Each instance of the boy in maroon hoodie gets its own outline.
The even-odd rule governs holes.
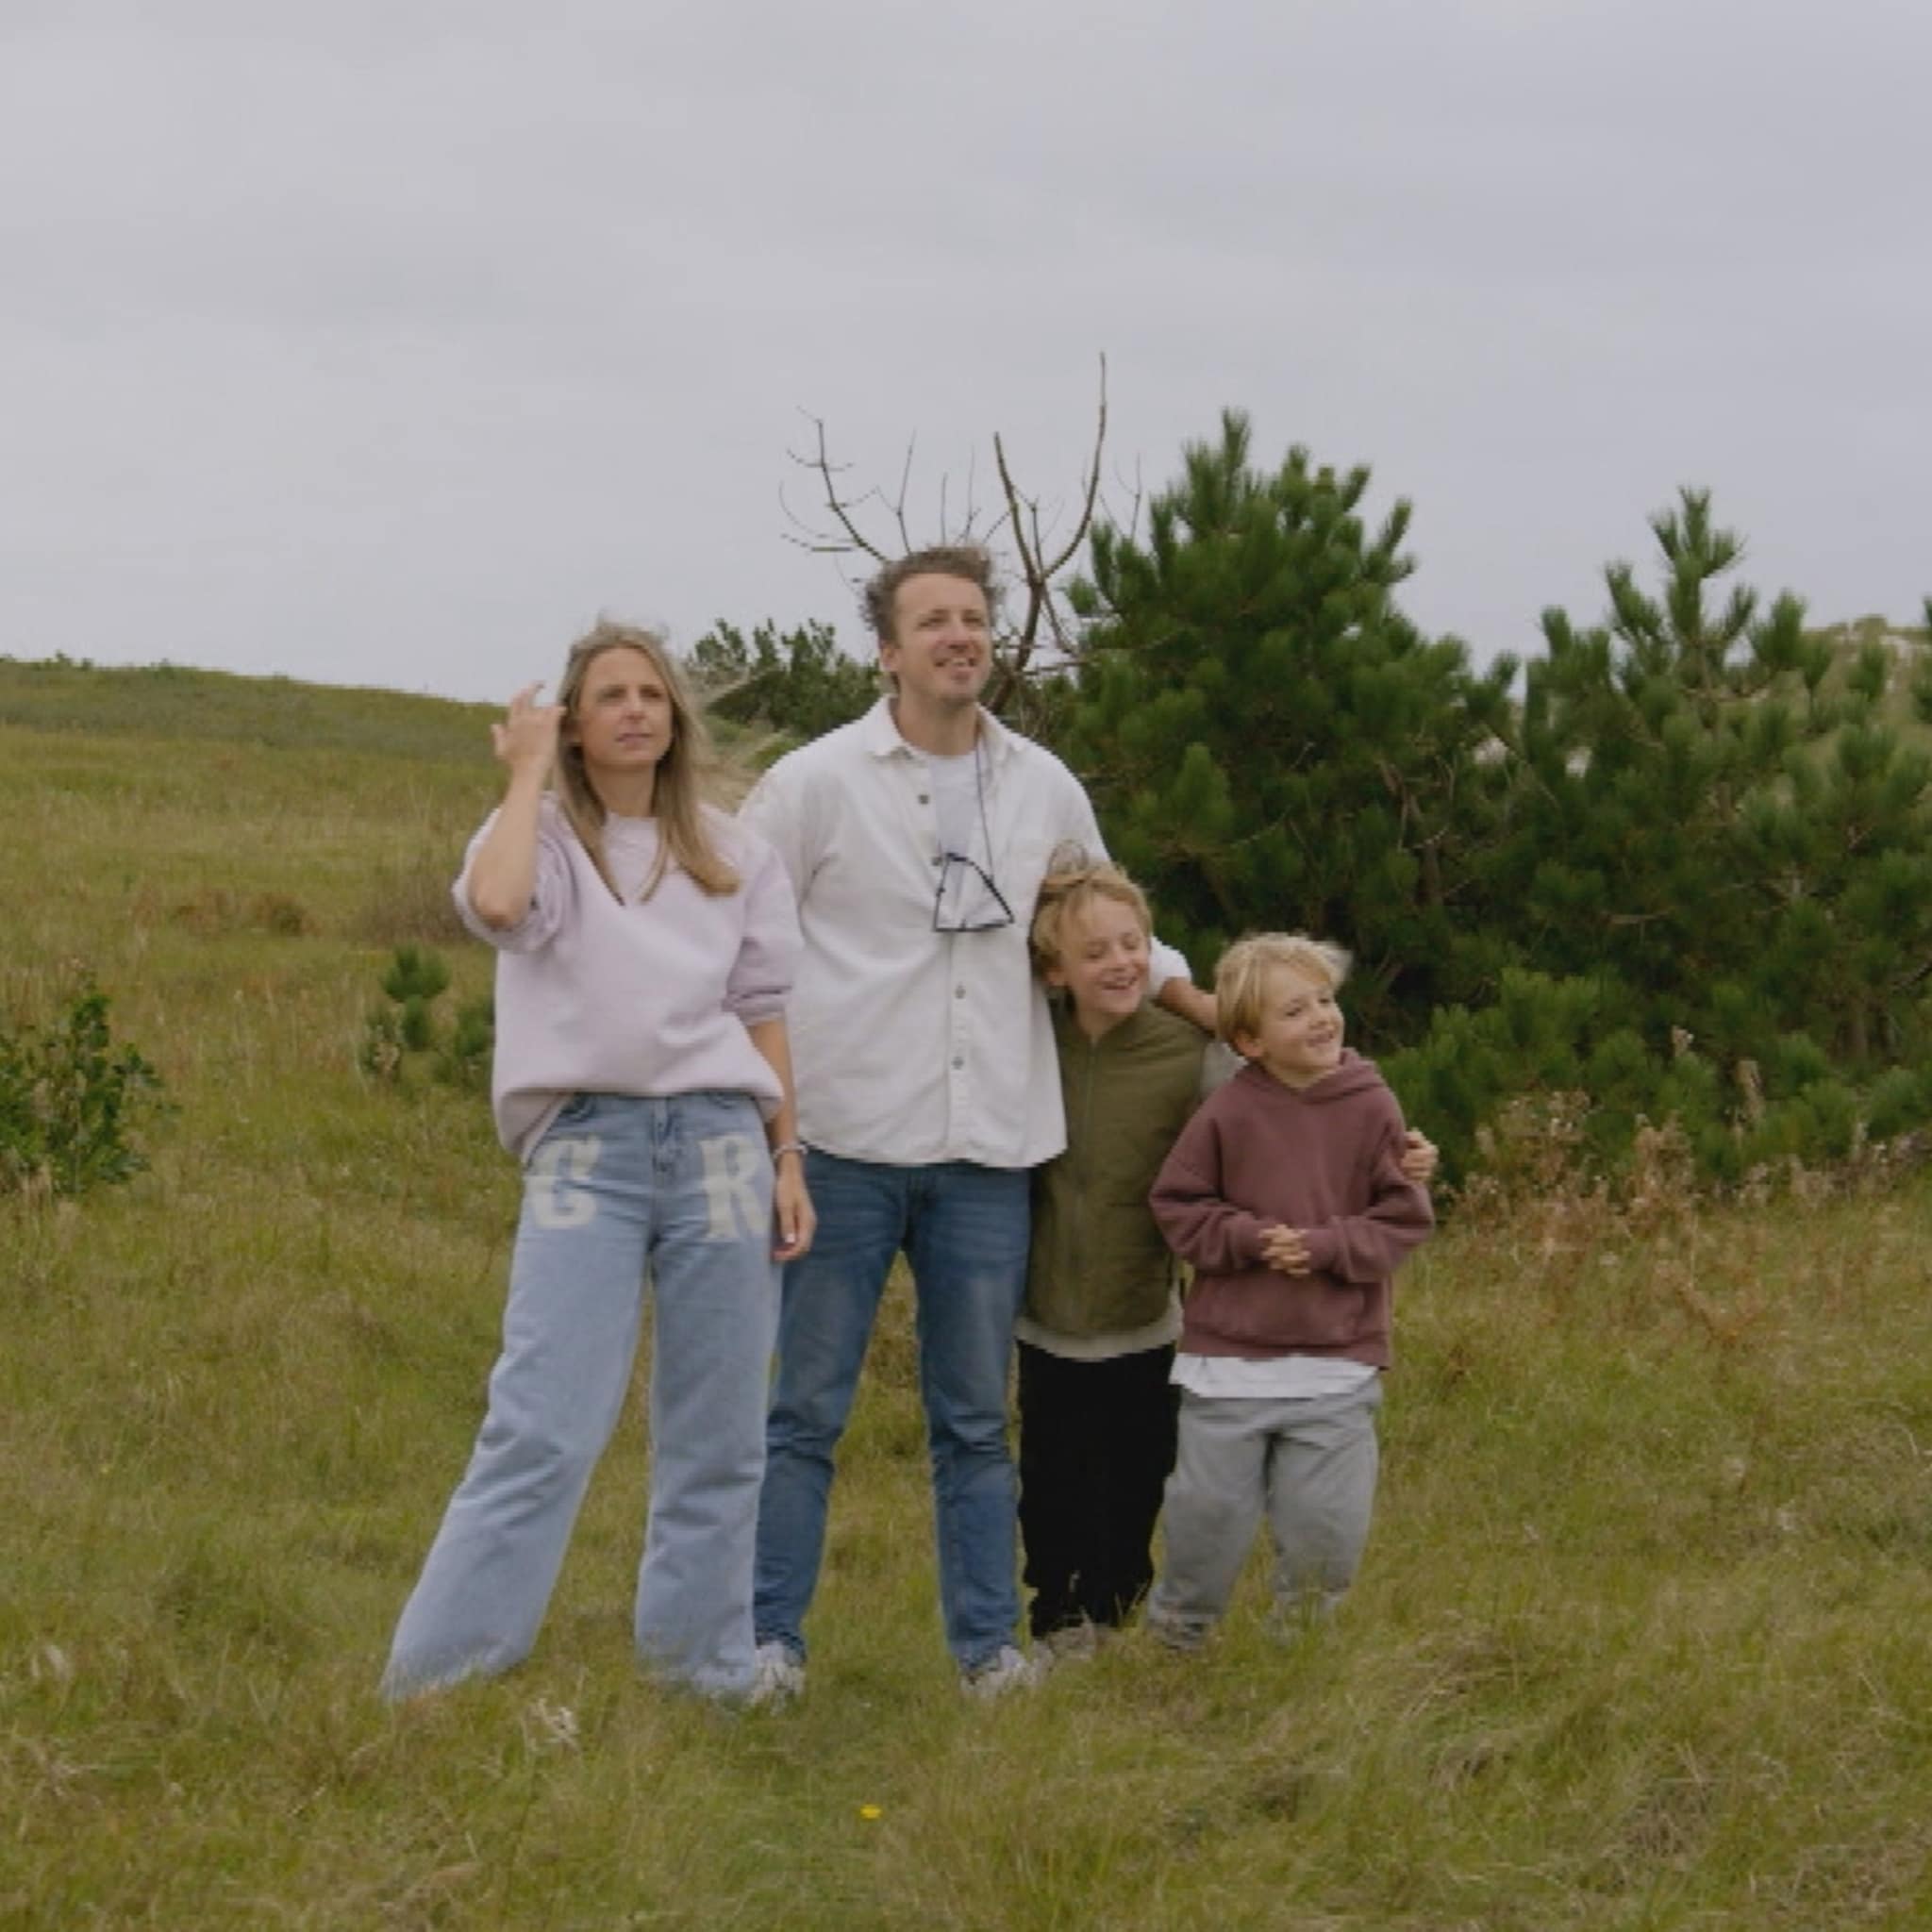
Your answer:
[[[1173,1378],[1182,1391],[1177,1461],[1165,1491],[1165,1565],[1148,1603],[1147,1624],[1176,1648],[1197,1647],[1224,1612],[1264,1512],[1274,1542],[1276,1607],[1333,1606],[1354,1578],[1366,1539],[1378,1468],[1374,1418],[1390,1351],[1392,1271],[1434,1225],[1428,1194],[1401,1172],[1406,1130],[1398,1104],[1372,1063],[1345,1048],[1337,994],[1349,957],[1330,943],[1276,933],[1241,941],[1223,958],[1215,982],[1222,1035],[1248,1063],[1197,1112],[1165,1160],[1149,1199],[1169,1246],[1194,1268]]]

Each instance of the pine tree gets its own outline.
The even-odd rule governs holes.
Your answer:
[[[863,713],[878,693],[875,669],[844,654],[830,625],[814,621],[781,633],[772,621],[758,624],[748,641],[740,627],[721,621],[692,646],[689,658],[691,672],[709,709],[721,717],[742,723],[759,722],[804,739],[811,739]]]
[[[1227,411],[1218,440],[1187,448],[1181,478],[1151,501],[1145,539],[1100,525],[1092,535],[1090,577],[1071,596],[1083,624],[1076,691],[1061,743],[1091,787],[1111,850],[1152,893],[1158,923],[1207,972],[1230,938],[1254,927],[1297,928],[1339,940],[1358,958],[1352,1003],[1370,1038],[1417,1033],[1434,1001],[1478,991],[1500,966],[1500,952],[1463,916],[1473,852],[1492,814],[1504,770],[1483,753],[1505,726],[1513,663],[1474,676],[1459,641],[1425,640],[1400,611],[1393,593],[1412,569],[1402,550],[1411,512],[1401,501],[1372,533],[1360,515],[1370,472],[1318,469],[1300,447],[1272,475],[1251,466],[1248,420]]]
[[[1743,798],[1782,777],[1787,750],[1828,733],[1832,717],[1822,690],[1831,654],[1803,636],[1801,607],[1786,596],[1759,620],[1756,593],[1739,587],[1721,610],[1707,608],[1707,591],[1742,556],[1740,540],[1710,524],[1707,496],[1686,491],[1680,508],[1652,520],[1666,568],[1662,599],[1646,598],[1627,562],[1608,567],[1609,622],[1580,633],[1560,609],[1543,614],[1547,657],[1527,665],[1508,843],[1491,879],[1497,904],[1516,906],[1525,957],[1546,973],[1607,974],[1630,1002],[1643,991],[1688,1000],[1738,958],[1761,912],[1759,886],[1736,872],[1736,835]]]
[[[1486,875],[1494,906],[1517,908],[1516,950],[1523,963],[1552,975],[1589,975],[1603,989],[1602,1026],[1630,1028],[1659,1059],[1688,1035],[1711,1065],[1757,1065],[1775,1099],[1834,1075],[1860,1081],[1892,1059],[1924,1054],[1928,1041],[1918,987],[1932,967],[1932,764],[1887,722],[1890,655],[1872,642],[1840,673],[1829,642],[1805,633],[1801,602],[1787,592],[1763,608],[1754,590],[1719,585],[1743,558],[1742,540],[1713,522],[1707,491],[1683,490],[1675,507],[1653,518],[1662,582],[1647,596],[1628,563],[1607,569],[1608,622],[1580,632],[1559,609],[1544,614],[1548,658],[1528,664],[1507,838]]]

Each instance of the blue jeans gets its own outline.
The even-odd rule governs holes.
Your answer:
[[[532,1648],[590,1478],[622,1409],[639,1337],[644,1274],[653,1281],[654,1340],[650,1391],[651,1494],[634,1618],[637,1653],[648,1669],[709,1695],[739,1697],[753,1686],[752,1572],[778,1279],[772,1257],[772,1167],[756,1102],[741,1093],[700,1092],[659,1098],[578,1094],[565,1108],[528,1159],[500,1357],[491,1377],[488,1408],[474,1452],[396,1630],[382,1689],[391,1699],[516,1663]]]
[[[836,1447],[844,1430],[886,1279],[895,1254],[905,1251],[915,1281],[920,1373],[933,1479],[941,1596],[948,1647],[962,1668],[975,1668],[1011,1641],[1019,1612],[1016,1569],[1016,1489],[1007,1432],[1007,1386],[1014,1323],[1024,1291],[1029,1231],[1029,1173],[958,1162],[902,1168],[840,1158],[813,1150],[806,1164],[819,1226],[812,1250],[785,1269],[776,1382],[768,1424],[767,1465],[758,1515],[755,1619],[759,1642],[777,1641],[803,1657],[802,1625],[819,1576]]]

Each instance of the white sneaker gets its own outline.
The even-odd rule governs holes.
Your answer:
[[[751,1707],[777,1707],[803,1694],[806,1685],[806,1664],[781,1640],[772,1640],[758,1645],[755,1657],[755,1679],[746,1701]]]
[[[992,1702],[1017,1690],[1030,1690],[1041,1682],[1044,1674],[1039,1663],[1009,1643],[1002,1647],[992,1657],[974,1668],[960,1672],[961,1689],[965,1694],[979,1701]]]

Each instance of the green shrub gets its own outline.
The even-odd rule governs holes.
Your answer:
[[[402,944],[395,947],[391,962],[381,982],[382,988],[391,1000],[406,1006],[411,1001],[431,1001],[448,987],[450,975],[446,962],[431,949],[414,944]]]
[[[1875,1081],[1867,1101],[1866,1128],[1872,1140],[1885,1141],[1924,1124],[1927,1116],[1926,1080],[1914,1070],[1894,1067]]]
[[[450,1037],[439,1052],[439,1074],[456,1084],[484,1088],[488,1083],[493,1048],[493,998],[486,995],[463,1003],[458,1009]]]
[[[411,1058],[427,1058],[435,1078],[474,1089],[487,1086],[493,1046],[493,1002],[488,994],[459,1005],[446,1037],[440,1026],[435,1004],[450,983],[449,968],[441,956],[424,945],[398,944],[379,983],[389,1004],[369,1009],[358,1056],[358,1068],[372,1079],[399,1085]]]
[[[81,974],[60,1013],[49,1024],[0,1033],[0,1192],[76,1196],[92,1188],[125,1181],[148,1165],[131,1135],[142,1110],[160,1108],[161,1077],[133,1046],[114,1047],[108,1018],[109,1001],[88,974]]]
[[[1698,1174],[1723,1189],[1794,1162],[1814,1169],[1852,1160],[1869,1143],[1890,1141],[1932,1117],[1932,1067],[1899,1065],[1860,1083],[1807,1035],[1792,1033],[1774,1041],[1766,1070],[1745,1059],[1727,1067],[1703,1052],[1682,1028],[1655,1043],[1631,1024],[1607,1025],[1619,1004],[1606,984],[1508,971],[1494,1005],[1474,1012],[1456,1007],[1438,1014],[1424,1041],[1380,1062],[1408,1114],[1441,1146],[1444,1179],[1459,1183],[1477,1175],[1512,1182],[1529,1168],[1521,1142],[1542,1134],[1553,1108],[1565,1120],[1561,1167],[1578,1181],[1624,1173],[1645,1130],[1673,1124]]]

